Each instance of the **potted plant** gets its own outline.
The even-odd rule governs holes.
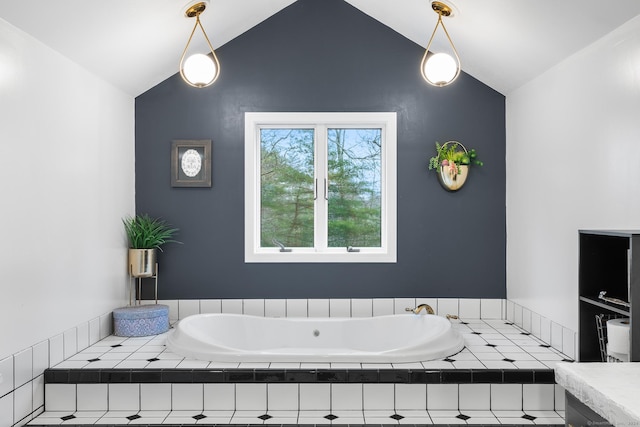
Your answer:
[[[444,188],[449,191],[456,191],[461,188],[467,178],[470,165],[474,164],[481,167],[484,163],[478,159],[475,149],[467,150],[459,141],[449,141],[441,145],[436,141],[436,156],[430,158],[429,163],[429,170],[435,170],[438,175],[439,181]]]
[[[155,274],[156,256],[156,250],[162,250],[162,245],[172,242],[180,243],[172,239],[178,230],[169,225],[164,221],[157,218],[153,218],[146,214],[142,214],[131,217],[123,218],[123,222],[129,245],[129,272],[134,277],[151,277]]]

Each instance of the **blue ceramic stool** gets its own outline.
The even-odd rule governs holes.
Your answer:
[[[169,327],[169,307],[165,305],[147,305],[129,306],[116,309],[113,311],[114,329],[114,335],[125,337],[133,337],[157,335],[168,331]]]

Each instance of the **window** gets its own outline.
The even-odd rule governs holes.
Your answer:
[[[396,262],[396,113],[245,113],[245,262]]]

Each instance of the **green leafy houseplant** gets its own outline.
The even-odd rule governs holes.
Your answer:
[[[434,170],[438,171],[441,166],[444,168],[448,167],[451,169],[455,168],[455,173],[460,174],[460,165],[473,165],[482,166],[484,162],[478,160],[476,150],[474,149],[466,150],[463,145],[455,141],[451,141],[442,145],[436,142],[436,156],[430,158],[429,163],[429,170]]]
[[[146,214],[142,214],[131,217],[123,218],[123,222],[130,249],[158,249],[162,251],[161,246],[167,243],[181,243],[173,239],[178,230],[169,225],[164,221],[157,218],[153,218]]]

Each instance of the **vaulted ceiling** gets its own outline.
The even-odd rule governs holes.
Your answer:
[[[192,3],[185,0],[110,0],[105,2],[73,0],[3,0],[0,4],[0,18],[19,28],[132,96],[139,95],[177,72],[179,59],[194,22],[184,17],[186,6]],[[559,62],[640,14],[640,0],[618,0],[606,8],[602,0],[558,0],[554,2],[527,0],[444,0],[455,8],[455,17],[445,19],[445,24],[460,54],[463,70],[501,93],[506,94],[539,75]],[[201,20],[216,49],[297,0],[210,0],[209,5]],[[438,17],[431,9],[430,0],[345,0],[353,6],[425,48]],[[435,50],[441,49],[446,42],[442,37],[434,41]],[[204,45],[203,39],[195,39],[196,44]],[[415,58],[417,68],[421,58]]]

